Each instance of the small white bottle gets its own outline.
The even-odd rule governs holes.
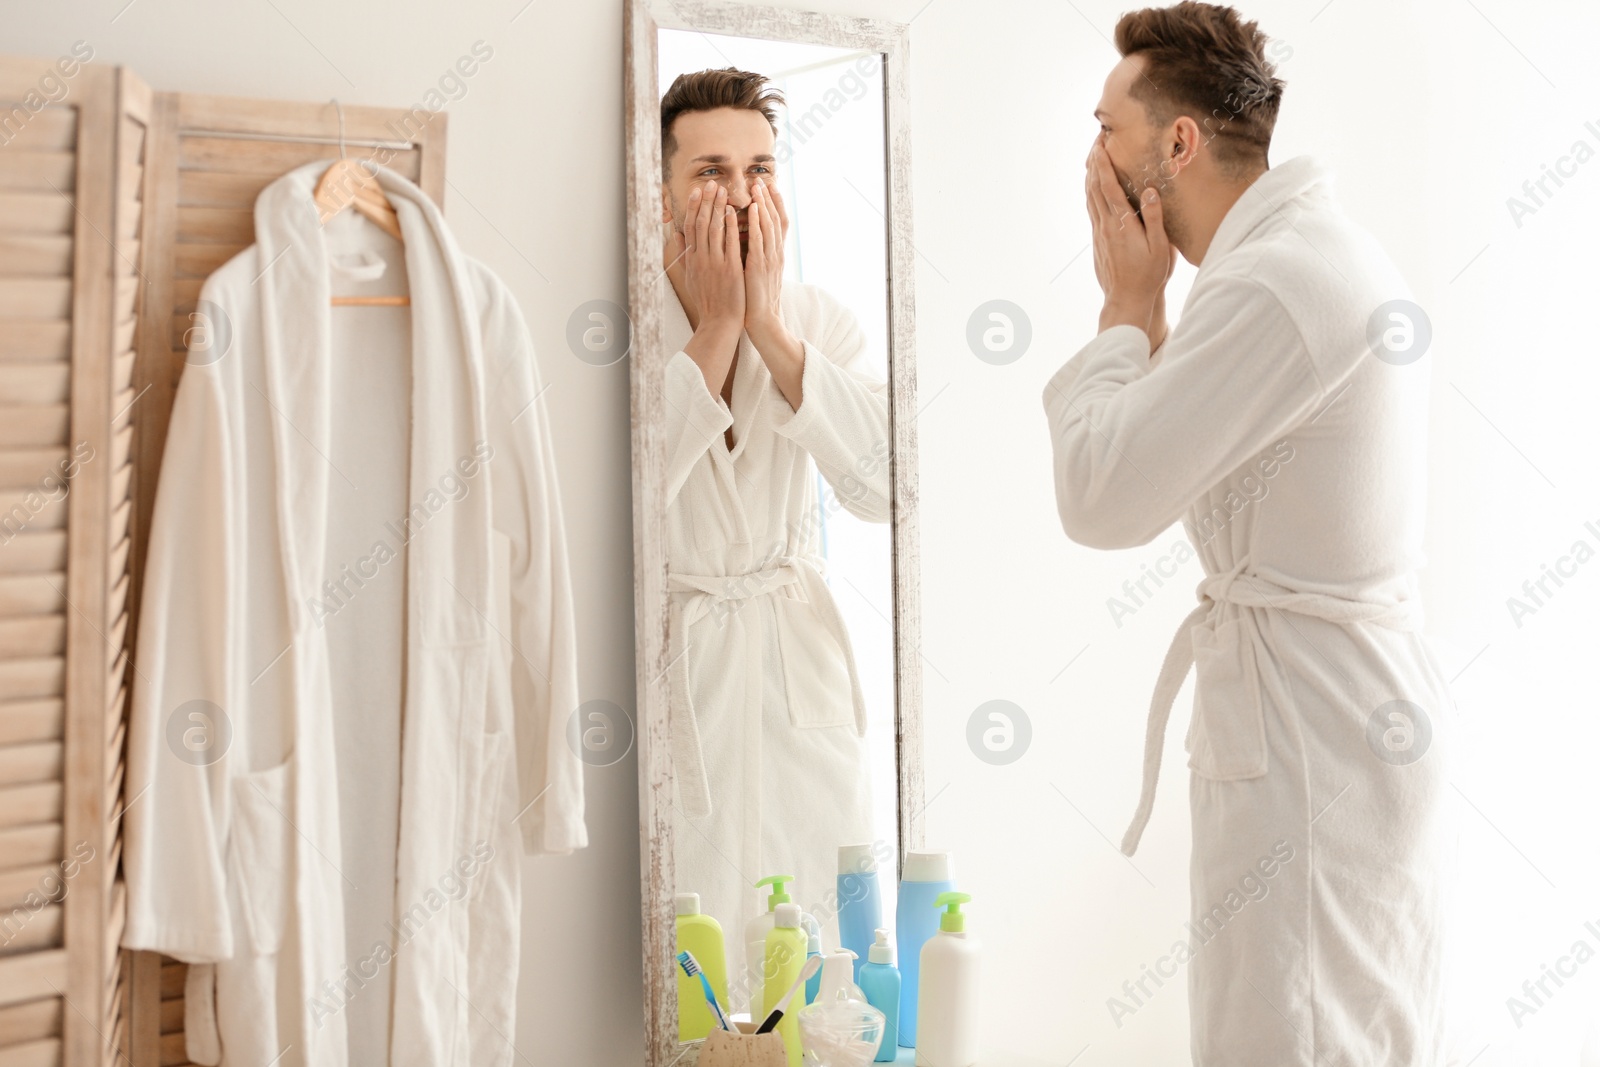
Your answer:
[[[947,909],[940,919],[940,931],[922,946],[919,962],[918,1016],[919,1022],[915,1062],[918,1067],[975,1067],[980,1057],[979,1006],[980,941],[966,933],[960,906],[972,899],[967,893],[945,892],[936,897],[935,906]]]

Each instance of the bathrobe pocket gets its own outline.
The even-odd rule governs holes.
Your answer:
[[[233,783],[233,807],[230,844],[242,905],[244,925],[252,952],[257,955],[276,954],[281,944],[286,923],[289,879],[293,876],[289,851],[291,760],[267,769],[238,776]]]
[[[807,600],[780,594],[772,597],[790,721],[797,728],[815,728],[855,724],[853,693],[844,650],[813,604]]]
[[[1184,748],[1190,754],[1189,767],[1203,777],[1216,780],[1238,780],[1259,777],[1268,773],[1262,688],[1253,638],[1246,619],[1227,620],[1214,628],[1202,623],[1193,629],[1196,679],[1193,715]]]

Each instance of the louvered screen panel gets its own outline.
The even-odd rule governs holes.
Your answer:
[[[120,1061],[126,1041],[124,960],[118,947],[125,897],[119,875],[121,786],[126,719],[120,692],[129,643],[128,561],[132,558],[135,409],[132,382],[141,280],[141,198],[150,95],[140,81],[125,72],[63,59],[0,59],[0,1065],[108,1064]]]
[[[157,92],[153,104],[145,201],[145,287],[133,387],[136,391],[139,432],[133,446],[136,456],[135,543],[140,543],[149,523],[172,402],[184,365],[185,340],[205,277],[254,241],[253,206],[259,191],[282,174],[310,161],[339,157],[339,115],[331,103],[305,103]],[[446,116],[409,108],[344,107],[345,152],[356,158],[373,158],[417,183],[436,203],[443,204]],[[132,953],[128,966],[133,1067],[173,1067],[187,1063],[183,1029],[185,964],[149,953]],[[135,560],[133,599],[138,600],[140,572]]]
[[[101,724],[103,760],[96,770],[103,787],[97,805],[85,816],[106,826],[106,858],[102,879],[104,900],[100,916],[105,936],[96,973],[106,999],[101,1035],[103,1064],[124,1063],[130,1046],[127,965],[119,945],[126,916],[126,888],[120,879],[121,813],[127,801],[124,789],[129,667],[133,635],[132,566],[138,555],[132,519],[139,476],[135,466],[134,443],[142,414],[133,380],[145,277],[143,250],[145,176],[152,102],[149,90],[125,71],[119,71],[116,122],[113,256],[111,260],[112,297],[108,468],[111,472],[105,519],[107,556],[104,572],[106,635],[105,661],[106,679],[93,709]]]

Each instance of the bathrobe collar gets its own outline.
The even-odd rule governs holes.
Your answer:
[[[290,436],[300,436],[322,457],[330,453],[332,362],[330,316],[329,252],[312,193],[328,163],[322,160],[293,170],[266,187],[258,197],[254,213],[267,374],[266,395],[282,418],[274,441],[284,509],[282,535],[293,632],[299,636],[317,625],[307,606],[317,595],[323,581],[330,465],[296,463]],[[436,206],[417,186],[380,165],[377,179],[396,210],[402,232],[411,297],[413,409],[410,474],[411,501],[419,501],[439,474],[439,457],[469,456],[476,442],[487,440],[481,339],[475,317],[459,313],[474,306],[461,267],[464,261]],[[412,541],[411,550],[420,559],[407,578],[422,581],[418,604],[428,640],[483,640],[485,627],[479,613],[451,610],[460,594],[476,605],[488,602],[488,552],[490,523],[487,494],[469,494],[467,499],[428,519],[428,536]]]
[[[778,393],[764,362],[745,332],[740,333],[729,409],[733,419],[734,448],[725,452],[725,445],[713,450],[713,455],[723,454],[730,459],[737,459],[743,451],[758,410],[759,403],[770,399],[767,393]],[[665,339],[670,352],[682,350],[692,337],[694,331],[676,291],[667,279]]]
[[[1259,226],[1293,200],[1306,195],[1327,195],[1333,186],[1334,176],[1312,156],[1301,155],[1268,169],[1249,186],[1227,212],[1207,248],[1200,270],[1210,267],[1241,245]]]

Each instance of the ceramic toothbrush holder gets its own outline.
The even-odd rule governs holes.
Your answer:
[[[758,1023],[738,1020],[733,1023],[738,1029],[737,1033],[714,1028],[703,1041],[698,1059],[699,1067],[787,1067],[788,1063],[786,1048],[782,1036],[775,1032],[758,1035],[754,1033]]]

